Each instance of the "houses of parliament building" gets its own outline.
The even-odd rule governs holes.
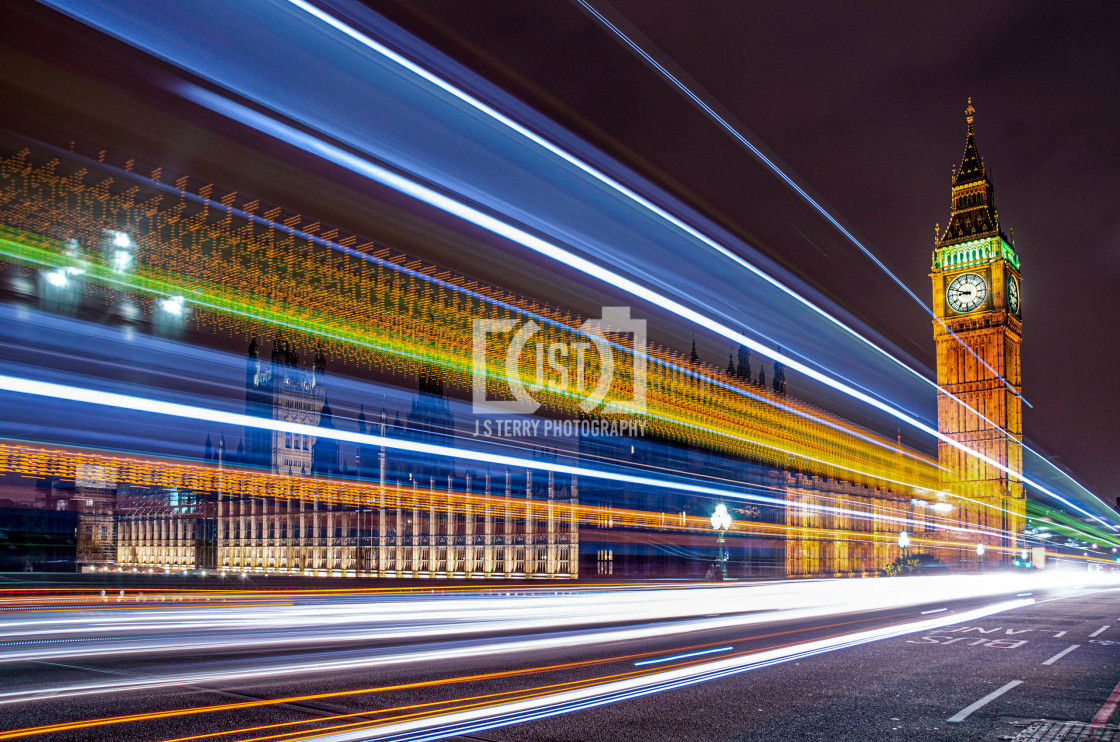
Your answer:
[[[400,364],[418,385],[409,410],[332,407],[326,352],[317,346],[310,364],[301,363],[295,345],[315,341],[307,335],[249,344],[244,366],[244,413],[269,423],[247,426],[234,443],[218,431],[202,445],[202,462],[119,460],[84,451],[42,453],[15,446],[0,455],[3,470],[70,480],[75,501],[88,502],[98,518],[89,536],[93,564],[137,572],[194,570],[319,576],[575,578],[581,576],[699,576],[720,552],[709,524],[711,499],[619,481],[561,473],[562,467],[501,467],[448,456],[420,455],[414,445],[373,445],[374,440],[455,445],[452,405],[442,376],[432,366]],[[621,462],[658,471],[689,472],[766,496],[728,504],[737,525],[727,535],[732,575],[875,575],[900,559],[899,528],[908,528],[916,551],[948,568],[975,569],[977,543],[990,549],[986,564],[997,565],[1020,548],[1027,503],[1022,483],[1021,314],[1020,259],[995,210],[993,185],[978,149],[970,100],[963,158],[953,174],[949,223],[936,231],[931,263],[937,372],[938,459],[793,397],[781,363],[755,372],[745,347],[722,368],[662,348],[650,348],[651,403],[660,405],[645,439],[578,439],[572,461]],[[382,251],[352,265],[336,254],[316,261],[316,243],[294,239],[292,229],[239,230],[233,220],[164,218],[166,203],[124,194],[116,205],[120,215],[149,202],[144,218],[165,241],[143,257],[215,280],[236,272],[243,287],[277,279],[255,273],[273,264],[310,265],[305,281],[319,281],[363,333],[380,333],[381,342],[461,351],[469,366],[471,318],[500,311],[550,312],[527,299]],[[10,184],[11,206],[0,199],[0,223],[41,230],[74,211],[76,182],[17,159],[0,164],[23,180]],[[68,204],[38,221],[29,206],[49,198]],[[579,318],[554,313],[553,327],[579,328]],[[262,330],[232,321],[229,327],[246,339]],[[556,457],[546,446],[527,446],[534,458]]]

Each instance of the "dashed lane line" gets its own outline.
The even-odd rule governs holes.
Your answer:
[[[947,719],[948,722],[955,723],[963,722],[966,719],[973,713],[989,703],[1022,683],[1022,680],[1015,680],[1010,682],[966,707]]]
[[[1081,645],[1074,644],[1046,660],[1041,663],[1043,665],[1052,665],[1069,653],[1077,649]]]

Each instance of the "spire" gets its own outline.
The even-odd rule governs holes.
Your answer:
[[[335,427],[333,423],[333,412],[329,403],[329,397],[324,396],[324,403],[320,411],[320,416],[319,427],[332,429]]]
[[[744,345],[738,346],[738,373],[739,377],[744,379],[749,382],[751,381],[750,354],[750,350]]]
[[[990,175],[978,150],[974,128],[975,112],[970,99],[966,111],[967,132],[964,153],[959,167],[954,168],[950,221],[944,232],[939,234],[936,239],[937,248],[991,237],[1002,236],[994,203],[994,190]]]
[[[731,377],[735,377],[737,373],[735,365],[734,366],[733,356],[729,353],[729,361],[728,366],[726,371],[727,375]]]
[[[213,449],[210,436],[208,433],[206,439],[204,447],[203,457],[205,461],[211,461],[213,457]]]
[[[954,181],[954,186],[958,186],[987,179],[983,160],[978,151],[976,143],[973,123],[975,111],[969,98],[966,110],[967,132],[965,149],[961,164],[957,171]]]
[[[772,386],[773,390],[780,394],[784,394],[786,390],[786,383],[783,363],[779,361],[775,360],[774,365],[774,372]],[[781,348],[779,347],[777,352],[781,353]]]
[[[366,431],[366,418],[364,412],[364,403],[360,407],[359,414],[357,420],[358,432],[364,434]]]
[[[695,338],[693,339],[689,359],[690,364],[694,365],[698,365],[700,361],[697,351]]]

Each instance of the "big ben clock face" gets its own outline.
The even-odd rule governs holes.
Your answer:
[[[1009,307],[1013,313],[1018,314],[1020,309],[1019,284],[1013,276],[1008,276],[1008,303]]]
[[[974,311],[984,303],[987,293],[987,289],[985,281],[980,275],[972,273],[967,273],[957,276],[949,285],[947,291],[947,300],[949,305],[955,312],[964,313]]]

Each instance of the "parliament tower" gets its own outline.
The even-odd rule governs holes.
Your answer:
[[[970,101],[966,111],[967,135],[963,159],[953,175],[951,217],[948,227],[937,231],[931,271],[937,360],[937,383],[945,392],[938,392],[938,428],[944,435],[1020,474],[1022,470],[1021,331],[1020,261],[1013,244],[1002,231],[994,202],[994,188],[977,149],[973,125],[975,112]],[[1008,534],[1001,539],[986,539],[988,546],[1016,547],[1025,512],[1023,485],[1016,477],[945,442],[940,442],[938,456],[947,485],[982,504],[974,506],[962,501],[961,520],[985,525]],[[989,558],[993,564],[1008,558],[1007,552],[992,552]]]

